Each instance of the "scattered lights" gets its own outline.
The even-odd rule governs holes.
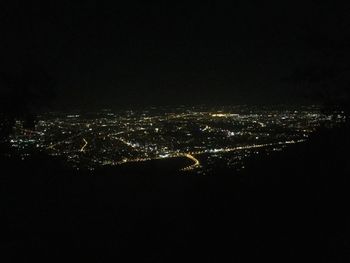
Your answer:
[[[205,131],[206,131],[210,129],[210,128],[207,124],[205,127],[200,130]]]
[[[98,166],[105,166],[120,165],[128,163],[184,157],[194,162],[180,170],[189,171],[195,170],[203,174],[213,168],[218,160],[228,166],[233,166],[243,169],[245,159],[256,153],[279,151],[288,145],[303,142],[318,128],[321,122],[326,123],[330,126],[345,121],[345,117],[338,113],[332,118],[327,115],[320,114],[313,109],[307,109],[295,111],[260,110],[253,110],[246,108],[230,109],[240,114],[234,114],[230,112],[188,109],[183,107],[168,113],[157,112],[156,116],[149,111],[139,113],[131,111],[123,114],[104,112],[96,113],[96,118],[85,119],[78,115],[62,115],[62,117],[53,117],[49,115],[38,122],[36,131],[24,130],[21,122],[16,122],[15,134],[10,140],[12,147],[18,150],[24,157],[28,155],[26,151],[35,147],[48,151],[51,155],[64,157],[75,167],[93,169]],[[88,154],[78,154],[86,152],[88,146]],[[226,154],[234,151],[236,154]]]
[[[227,132],[227,136],[230,137],[235,136],[235,132]]]

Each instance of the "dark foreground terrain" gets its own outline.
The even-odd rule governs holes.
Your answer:
[[[1,159],[1,217],[2,221],[1,246],[1,257],[10,256],[15,262],[35,262],[41,259],[64,262],[103,262],[113,258],[124,262],[137,260],[141,262],[220,262],[262,260],[285,262],[307,261],[312,262],[349,262],[349,185],[349,151],[348,126],[331,131],[321,131],[307,143],[290,147],[284,151],[268,156],[257,156],[248,163],[245,170],[238,172],[223,170],[209,176],[199,176],[187,174],[178,174],[166,164],[151,163],[146,165],[102,170],[93,172],[81,172],[70,170],[58,161],[39,155],[27,161]]]

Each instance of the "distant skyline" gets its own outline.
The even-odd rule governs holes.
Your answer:
[[[283,103],[297,103],[305,100],[302,90],[298,90],[294,85],[284,79],[299,65],[311,59],[316,51],[328,43],[321,38],[325,36],[332,40],[341,37],[341,33],[336,30],[339,23],[346,18],[348,9],[338,4],[330,3],[321,5],[311,1],[300,5],[278,1],[266,3],[250,4],[243,0],[224,5],[213,1],[202,1],[198,4],[165,3],[161,4],[148,4],[135,1],[122,4],[88,0],[81,4],[64,1],[57,3],[40,3],[13,1],[0,5],[2,39],[0,45],[3,55],[1,71],[17,72],[22,69],[40,67],[46,70],[57,83],[57,97],[55,103],[57,107],[87,108],[92,107],[145,107],[153,105],[204,104]]]

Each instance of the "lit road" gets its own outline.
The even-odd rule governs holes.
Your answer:
[[[194,157],[193,155],[189,154],[185,154],[184,156],[190,159],[195,163],[182,169],[184,171],[186,171],[194,169],[199,167],[200,165],[200,164],[199,160]]]
[[[88,144],[88,143],[84,137],[83,139],[84,143],[85,143],[80,150],[80,152],[85,152],[85,149]]]
[[[241,146],[232,148],[228,148],[210,149],[202,151],[198,151],[189,153],[178,153],[170,154],[165,157],[160,156],[147,158],[124,159],[123,161],[113,163],[114,165],[118,165],[127,163],[136,162],[143,162],[152,160],[156,160],[170,158],[182,157],[186,157],[192,160],[194,163],[191,165],[181,169],[182,171],[186,171],[193,170],[200,167],[200,163],[199,160],[194,157],[194,155],[198,155],[216,153],[225,153],[243,150],[248,150],[257,148],[261,148],[274,146],[278,146],[305,142],[305,140],[299,140],[295,141],[294,140],[290,141],[286,141],[273,143],[263,144],[250,145],[246,146]]]
[[[81,132],[77,134],[69,137],[64,140],[58,142],[47,147],[47,149],[54,149],[55,147],[65,143],[70,140],[75,138],[81,135],[84,132]]]

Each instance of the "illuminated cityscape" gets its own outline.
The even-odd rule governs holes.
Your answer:
[[[218,167],[232,167],[238,170],[243,169],[245,160],[254,154],[268,154],[272,151],[281,151],[290,144],[303,143],[320,126],[331,127],[346,120],[341,112],[328,115],[321,113],[318,107],[302,107],[290,109],[271,107],[262,108],[247,106],[223,107],[219,108],[199,107],[187,107],[183,106],[174,108],[151,108],[147,110],[133,111],[120,111],[116,112],[107,109],[91,113],[60,113],[54,112],[41,115],[34,131],[24,130],[19,121],[16,126],[14,134],[11,138],[12,147],[18,151],[23,157],[28,156],[33,149],[44,151],[50,155],[61,157],[74,167],[78,169],[88,169],[92,170],[104,166],[116,166],[128,163],[143,162],[160,159],[182,158],[187,159],[186,165],[179,170],[186,172],[191,171],[204,174]]]

